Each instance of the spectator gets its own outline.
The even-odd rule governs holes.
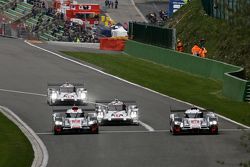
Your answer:
[[[111,8],[111,1],[108,1],[108,7]]]
[[[113,10],[114,5],[113,1],[111,1],[111,6]]]
[[[200,56],[203,58],[205,58],[207,53],[207,51],[205,47],[205,40],[206,39],[202,38],[200,40],[201,51]]]
[[[32,9],[31,13],[32,12],[33,19],[34,18],[36,17],[35,7],[33,5]]]
[[[195,43],[194,46],[193,46],[191,51],[194,56],[200,56],[202,50],[201,49],[198,45],[199,44]]]
[[[179,39],[177,39],[176,51],[183,52],[184,52],[184,47],[182,41]]]
[[[207,51],[205,47],[202,47],[201,50],[200,57],[205,58],[207,53]]]
[[[17,2],[15,1],[12,7],[12,10],[15,10],[17,6]]]
[[[118,0],[115,0],[115,9],[119,8],[118,7]]]
[[[108,7],[109,3],[109,0],[105,0],[105,7]]]

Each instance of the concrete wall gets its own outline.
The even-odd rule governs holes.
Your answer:
[[[145,59],[174,68],[197,75],[213,79],[220,80],[223,82],[223,95],[237,101],[244,101],[246,95],[245,94],[247,81],[234,76],[236,74],[241,76],[244,70],[240,67],[209,59],[193,56],[189,54],[177,52],[176,51],[163,48],[155,46],[144,44],[130,40],[126,42],[125,52],[128,54],[136,57]]]

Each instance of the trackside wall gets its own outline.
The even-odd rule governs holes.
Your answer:
[[[198,57],[185,53],[175,52],[177,51],[167,49],[138,42],[130,40],[126,41],[125,52],[132,56],[145,59],[174,68],[187,72],[204,77],[223,81],[223,93],[225,96],[238,101],[244,101],[247,81],[234,76],[232,75],[236,74],[238,76],[243,74],[243,68],[235,66],[217,61]]]

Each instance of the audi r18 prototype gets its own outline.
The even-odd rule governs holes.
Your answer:
[[[129,101],[121,101],[117,99],[116,99],[112,101],[96,101],[97,105],[96,112],[97,110],[97,118],[100,125],[115,124],[131,124],[138,125],[139,123],[138,112],[139,110],[135,102]]]
[[[213,134],[218,134],[218,117],[212,112],[205,110],[201,110],[197,108],[190,108],[192,109],[182,110],[172,110],[170,116],[170,132],[174,135],[184,133],[201,133],[203,132]]]
[[[55,135],[61,134],[65,132],[89,132],[95,134],[99,133],[99,128],[97,119],[97,115],[95,111],[93,112],[86,113],[84,112],[85,110],[80,108],[76,106],[71,107],[73,108],[68,109],[54,110],[53,117],[53,131]]]
[[[83,84],[75,83],[77,84],[72,84],[65,82],[67,83],[59,84],[48,84],[48,88],[47,103],[50,105],[81,105],[87,102],[87,91],[83,86]]]

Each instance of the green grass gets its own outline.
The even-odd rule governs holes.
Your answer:
[[[106,54],[89,53],[73,52],[62,52],[66,54],[90,63],[98,66],[104,69],[105,72],[115,75],[130,81],[141,85],[173,97],[201,106],[205,108],[212,108],[218,113],[249,126],[250,124],[250,104],[248,103],[232,101],[232,100],[224,98],[221,94],[222,84],[220,82],[203,78],[179,71],[157,64],[147,61],[139,59],[129,56],[121,54],[112,55]]]
[[[206,14],[201,3],[201,0],[193,0],[186,5],[185,5],[178,10],[173,16],[168,24],[171,27],[176,28],[178,38],[182,39],[185,47],[185,52],[190,53],[195,41],[198,42],[203,37],[206,41],[205,47],[208,51],[208,58],[216,59],[217,60],[240,66],[246,68],[246,75],[249,80],[250,76],[250,44],[249,46],[250,40],[249,18],[250,12],[250,5],[245,5],[241,8],[240,12],[232,16],[234,23],[230,23],[224,20],[217,19],[209,16]]]
[[[33,154],[33,150],[31,145],[28,140],[16,125],[14,124],[9,120],[1,113],[0,114],[0,166],[3,167],[30,167],[32,163],[34,157]]]

